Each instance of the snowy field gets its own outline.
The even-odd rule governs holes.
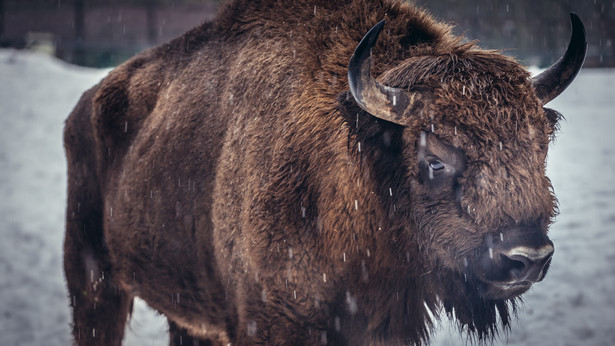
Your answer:
[[[66,181],[66,171],[62,140],[63,123],[82,92],[100,80],[109,71],[74,67],[49,57],[8,50],[0,50],[0,342],[4,345],[70,345],[68,301],[62,269],[62,251]],[[583,70],[569,89],[549,106],[562,112],[567,119],[549,156],[548,171],[560,202],[560,214],[550,234],[556,248],[552,266],[545,280],[535,286],[525,297],[526,302],[510,334],[496,341],[496,345],[615,345],[615,133],[615,70]],[[139,300],[126,337],[126,345],[167,345],[166,321]],[[443,323],[432,345],[464,345],[468,340],[447,323]]]

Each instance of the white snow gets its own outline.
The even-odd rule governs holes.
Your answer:
[[[46,56],[11,50],[0,50],[0,197],[0,307],[0,345],[69,345],[70,339],[68,298],[62,268],[62,254],[66,184],[66,171],[62,140],[62,134],[64,121],[84,91],[96,83],[107,74],[108,70],[80,68]],[[126,345],[168,345],[166,320],[156,315],[141,300],[135,303],[135,317],[130,323]]]
[[[83,91],[104,77],[108,71],[75,67],[49,57],[14,50],[0,50],[0,197],[0,345],[70,345],[68,301],[62,269],[62,256],[66,179],[66,171],[62,140],[63,123]],[[495,342],[501,345],[614,345],[615,340],[615,137],[612,133],[615,123],[615,70],[586,70],[582,71],[566,92],[549,105],[563,113],[567,118],[549,156],[548,171],[560,203],[560,214],[550,233],[555,245],[554,259],[546,279],[525,295],[525,303],[509,335]],[[138,299],[133,318],[127,330],[126,345],[168,345],[166,321]],[[432,345],[457,345],[466,343],[466,336],[458,335],[455,327],[443,321]]]

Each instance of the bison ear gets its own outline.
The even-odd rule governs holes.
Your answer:
[[[553,140],[560,129],[560,121],[564,118],[562,114],[552,109],[548,108],[544,108],[545,113],[548,123],[551,128],[553,132],[552,132],[550,140]]]
[[[584,25],[576,14],[572,13],[570,15],[572,27],[572,31],[571,38],[566,51],[561,58],[546,70],[532,79],[532,83],[539,99],[545,104],[552,100],[564,91],[571,83],[581,68],[585,59],[587,48]]]
[[[374,116],[384,120],[404,126],[410,123],[410,115],[415,107],[423,102],[416,102],[424,98],[420,92],[411,92],[401,89],[394,88],[382,85],[375,80],[371,75],[372,56],[371,51],[386,21],[382,20],[369,30],[360,42],[350,60],[348,70],[348,79],[350,91],[356,102],[361,108]]]
[[[364,144],[365,152],[374,151],[378,151],[381,153],[380,158],[391,157],[399,154],[402,146],[402,141],[403,127],[397,124],[374,117],[362,110],[354,99],[350,91],[344,91],[338,95],[337,99],[338,105],[338,109],[342,118],[346,123],[350,138],[351,137],[355,138],[355,142],[360,142]]]

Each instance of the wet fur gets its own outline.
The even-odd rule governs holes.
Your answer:
[[[112,71],[103,81],[85,93],[65,124],[65,144],[69,169],[65,269],[73,312],[75,342],[86,345],[120,344],[133,297],[138,296],[169,319],[172,344],[193,342],[247,344],[419,344],[427,340],[433,322],[430,316],[446,312],[480,340],[495,334],[498,320],[506,327],[513,302],[485,300],[480,293],[480,282],[475,277],[464,278],[461,257],[475,259],[486,234],[509,225],[538,220],[546,227],[554,213],[555,201],[544,173],[544,154],[557,117],[547,118],[528,81],[528,74],[513,60],[462,42],[448,32],[450,28],[408,4],[395,1],[341,1],[233,1],[223,4],[215,21],[201,25],[167,44],[145,51]],[[374,51],[374,73],[384,85],[427,89],[435,99],[405,128],[373,118],[360,109],[347,91],[346,67],[355,47],[369,28],[382,19],[388,20]],[[438,137],[464,149],[472,166],[460,181],[465,187],[460,209],[447,198],[424,190],[417,181],[416,147],[419,133],[432,128]],[[469,180],[483,176],[482,184]]]

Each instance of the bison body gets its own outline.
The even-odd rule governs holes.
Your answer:
[[[506,327],[515,298],[544,277],[554,248],[545,233],[557,207],[545,171],[545,155],[559,115],[542,107],[556,85],[568,83],[577,74],[549,82],[554,73],[534,82],[518,63],[493,51],[484,51],[451,35],[448,28],[409,4],[395,1],[340,1],[234,1],[223,5],[215,21],[201,26],[168,43],[143,52],[117,68],[84,95],[66,122],[65,135],[69,180],[64,264],[73,312],[75,342],[85,345],[120,345],[133,298],[139,297],[168,318],[172,345],[203,341],[207,344],[419,344],[427,339],[433,316],[444,311],[482,339],[494,333],[498,318]],[[396,97],[386,110],[372,103],[369,85]],[[370,27],[386,18],[385,28],[362,41],[363,49],[355,49]],[[352,54],[359,76],[348,72]],[[407,107],[401,112],[396,111],[398,101]]]

